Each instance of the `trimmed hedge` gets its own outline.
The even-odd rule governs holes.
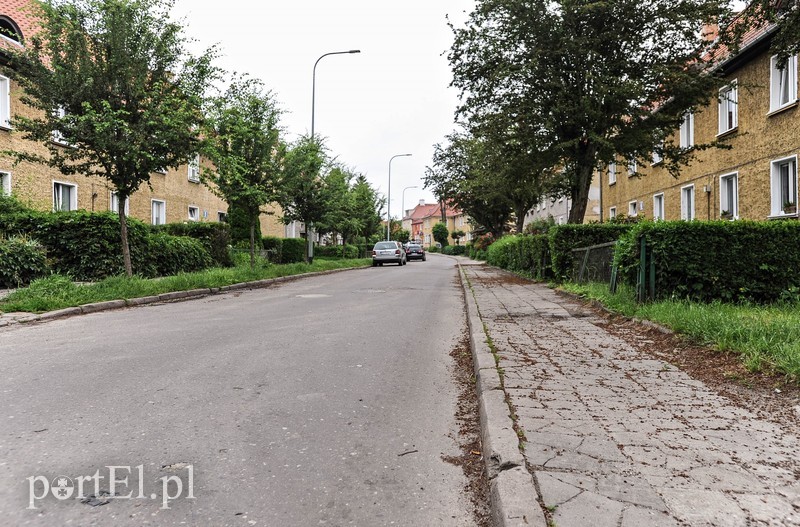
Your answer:
[[[642,223],[636,226],[619,241],[615,258],[620,267],[620,278],[629,283],[635,284],[640,255],[640,240],[644,237],[655,261],[657,298],[674,297],[705,301],[715,300],[769,302],[796,293],[800,287],[800,222],[788,221],[757,222],[749,221],[673,222]]]
[[[163,232],[170,235],[191,237],[202,242],[216,265],[223,267],[229,267],[233,265],[229,250],[229,245],[231,245],[230,227],[227,223],[215,222],[189,222],[185,223],[173,223],[151,227],[157,232]]]
[[[572,253],[572,249],[616,241],[624,234],[630,231],[633,226],[628,224],[598,223],[590,224],[568,224],[556,225],[549,230],[549,246],[554,276],[557,280],[564,281],[570,279],[576,263]]]
[[[193,272],[202,270],[213,266],[213,261],[203,241],[186,236],[173,236],[163,233],[153,233],[150,238],[149,243],[157,275],[165,276],[177,274],[181,272]]]
[[[543,279],[550,275],[549,260],[549,239],[547,235],[526,235],[506,236],[493,243],[487,250],[487,263],[513,271],[523,273],[538,279]]]
[[[277,263],[281,262],[282,249],[283,245],[283,238],[267,236],[262,238],[262,245],[264,250],[267,251],[268,259],[272,262]]]
[[[329,245],[327,246],[315,246],[314,251],[315,256],[326,257],[334,257],[352,259],[359,258],[360,252],[359,247],[352,245]]]
[[[305,259],[305,250],[306,240],[303,238],[285,238],[282,242],[281,258],[280,263],[292,263],[303,262]]]
[[[24,237],[12,237],[8,239],[0,239],[0,286],[7,287],[18,287],[29,284],[32,280],[46,275],[48,271],[45,249],[38,241]]]

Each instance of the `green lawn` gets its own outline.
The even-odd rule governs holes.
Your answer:
[[[622,288],[615,294],[611,294],[607,284],[570,284],[561,284],[562,289],[600,302],[611,310],[627,316],[651,320],[682,334],[701,344],[739,354],[748,370],[775,372],[785,375],[790,382],[800,382],[800,305],[793,303],[767,305],[711,303],[705,304],[680,300],[668,300],[638,305],[635,301],[633,290]]]
[[[355,267],[366,267],[371,265],[371,259],[335,259],[315,258],[312,265],[303,263],[276,265],[260,264],[253,271],[247,265],[228,268],[216,268],[194,273],[187,273],[156,279],[145,279],[138,277],[111,277],[96,283],[85,285],[77,285],[67,277],[55,275],[35,281],[27,288],[19,289],[0,301],[0,312],[29,312],[38,313],[103,301],[143,297],[178,291],[206,288],[212,288],[250,281],[322,271]]]

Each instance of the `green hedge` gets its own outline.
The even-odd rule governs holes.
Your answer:
[[[538,279],[544,279],[550,275],[549,260],[549,239],[547,235],[526,235],[505,236],[496,241],[487,249],[486,259],[489,264],[516,272],[523,273]]]
[[[121,251],[119,219],[117,214],[109,212],[93,213],[84,211],[62,212],[41,212],[25,209],[0,216],[0,235],[9,236],[20,234],[35,238],[46,249],[48,261],[53,272],[70,276],[75,280],[91,281],[125,273]],[[211,266],[212,260],[203,242],[187,237],[179,237],[153,232],[149,226],[133,218],[127,218],[129,244],[134,274],[146,277],[152,277],[182,271],[198,270],[198,265]]]
[[[326,257],[337,257],[351,259],[359,258],[361,253],[359,247],[352,245],[329,245],[327,246],[316,246],[314,249],[315,256]]]
[[[46,275],[48,271],[45,248],[37,241],[26,237],[12,237],[8,239],[0,239],[0,287],[18,287],[29,284],[32,280]]]
[[[231,244],[230,227],[227,223],[217,222],[189,222],[185,223],[173,223],[151,227],[157,232],[163,232],[170,235],[190,237],[201,241],[216,265],[223,267],[228,267],[232,266],[232,262],[229,249]]]
[[[267,253],[269,261],[276,263],[281,263],[283,242],[283,238],[267,236],[262,238],[262,244],[263,248]]]
[[[292,263],[303,262],[305,259],[305,250],[306,240],[303,238],[287,238],[282,240],[281,263]]]
[[[625,224],[597,223],[590,224],[569,224],[557,225],[549,229],[549,248],[554,276],[557,280],[563,281],[571,279],[573,268],[576,264],[572,253],[572,249],[616,241],[625,233],[630,231],[633,226]]]
[[[619,241],[615,258],[620,268],[620,278],[635,285],[640,255],[640,240],[644,237],[655,262],[657,298],[675,297],[706,301],[716,300],[770,302],[795,293],[800,289],[800,222],[790,221],[755,222],[749,221],[673,222],[640,223]]]

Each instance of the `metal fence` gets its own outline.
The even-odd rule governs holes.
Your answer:
[[[577,283],[592,282],[603,282],[610,283],[612,280],[612,271],[616,241],[586,247],[572,249],[573,259],[574,264],[573,267],[572,280]]]

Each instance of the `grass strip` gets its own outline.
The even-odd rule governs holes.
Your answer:
[[[650,320],[689,337],[692,341],[724,351],[739,354],[746,368],[754,372],[775,372],[785,375],[789,382],[800,383],[800,305],[796,303],[782,303],[767,305],[759,305],[746,303],[734,304],[715,302],[707,304],[675,299],[641,304],[636,303],[633,289],[621,287],[616,294],[609,293],[608,285],[603,283],[583,284],[566,283],[561,285],[561,289],[598,301],[611,310],[627,316]]]
[[[371,266],[371,259],[333,259],[315,258],[313,264],[298,263],[277,265],[262,264],[251,270],[249,266],[240,266],[229,268],[215,268],[193,273],[182,273],[177,275],[155,279],[146,279],[135,276],[131,277],[121,276],[110,277],[99,282],[83,285],[73,283],[70,278],[62,275],[54,275],[32,282],[29,287],[16,290],[0,301],[0,312],[26,312],[39,313],[103,301],[136,298],[156,295],[171,292],[205,288],[213,288],[251,281],[345,268]]]

